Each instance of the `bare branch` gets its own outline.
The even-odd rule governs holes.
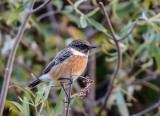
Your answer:
[[[160,78],[157,74],[157,73],[153,75],[139,80],[129,83],[127,86],[131,86],[138,85],[142,84],[155,79]]]
[[[133,26],[127,34],[123,37],[119,39],[117,39],[117,41],[121,41],[128,37],[135,28],[137,24],[138,20],[139,19],[137,19],[134,24]],[[109,35],[109,34],[105,32],[104,34],[110,39],[113,39],[113,37]]]
[[[106,32],[105,33],[103,32],[108,38],[113,40],[113,37],[111,36]]]
[[[27,7],[24,1],[25,0],[21,0],[21,1],[23,5],[24,9],[28,8]]]
[[[31,12],[32,14],[37,12],[46,6],[52,1],[50,0],[46,0],[48,1],[44,1],[46,2],[44,3],[38,7],[32,10]]]
[[[44,105],[44,102],[42,102],[39,113],[37,114],[40,116]]]
[[[117,48],[118,58],[117,64],[114,70],[112,77],[108,86],[107,91],[105,95],[105,101],[104,101],[102,106],[97,114],[97,116],[100,116],[102,111],[105,109],[106,105],[107,102],[110,95],[112,91],[114,82],[117,76],[121,66],[122,58],[122,54],[120,49],[119,42],[118,42],[114,31],[110,21],[108,15],[102,2],[99,2],[100,6],[101,7],[103,12],[104,12],[105,17],[109,26],[109,28],[113,37],[113,39]]]
[[[0,116],[2,116],[3,111],[6,98],[8,90],[10,79],[12,71],[14,61],[17,49],[20,42],[23,34],[24,32],[25,27],[28,21],[29,21],[29,17],[31,16],[31,13],[35,0],[31,0],[29,4],[29,7],[25,7],[25,16],[23,21],[21,25],[15,38],[15,41],[12,48],[8,59],[7,66],[5,71],[4,80],[1,92],[0,103]],[[46,3],[44,3],[42,7],[37,8],[37,10],[35,8],[35,12],[36,11],[42,8],[47,5],[45,4],[48,3],[47,1]],[[23,3],[24,5],[24,1],[22,1]]]
[[[125,38],[129,36],[131,32],[135,29],[136,25],[137,25],[138,19],[137,19],[134,24],[130,31],[123,37],[117,40],[118,41],[124,40]]]
[[[71,0],[67,0],[70,5],[74,8],[74,5]]]
[[[59,12],[60,11],[50,11],[48,12],[47,12],[39,16],[37,19],[39,21],[46,17],[53,15]]]
[[[159,107],[160,107],[160,101],[157,103],[156,103],[147,109],[136,114],[130,115],[133,116],[141,116]]]
[[[69,97],[68,95],[69,99],[70,100],[71,95],[72,87],[72,83],[70,83],[69,86],[69,92],[68,93]],[[66,116],[70,115],[69,114],[70,102],[71,101],[69,101],[67,105],[67,107]],[[70,77],[71,82],[73,80],[72,75],[72,70],[71,68]]]
[[[25,27],[27,23],[29,20],[30,14],[29,12],[25,12],[25,16],[23,22],[20,27],[15,39],[15,41],[12,49],[11,50],[8,61],[5,73],[3,85],[1,93],[0,104],[0,116],[2,116],[3,111],[6,97],[7,95],[9,85],[11,73],[12,73],[13,64],[15,57],[18,46],[21,40],[22,36],[24,32]],[[31,0],[30,5],[31,7],[34,2],[34,0]]]

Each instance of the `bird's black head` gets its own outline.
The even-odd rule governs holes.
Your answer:
[[[88,51],[93,48],[96,48],[96,46],[91,46],[89,42],[85,40],[79,39],[77,40],[75,40],[71,42],[68,46],[69,47],[70,47],[82,53],[88,54]]]

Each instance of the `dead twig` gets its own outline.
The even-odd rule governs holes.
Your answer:
[[[157,103],[156,103],[150,107],[145,110],[140,112],[136,114],[130,115],[133,116],[141,116],[159,107],[160,107],[160,101]]]
[[[15,41],[10,53],[8,60],[7,66],[5,71],[4,80],[1,92],[0,103],[0,116],[2,116],[3,111],[6,97],[7,95],[10,79],[12,71],[14,61],[17,49],[23,35],[25,27],[27,23],[28,22],[31,15],[31,14],[36,12],[41,9],[47,5],[46,3],[50,2],[52,0],[49,0],[43,4],[39,7],[33,10],[32,9],[35,2],[35,0],[31,0],[29,4],[29,7],[26,6],[23,0],[22,2],[24,6],[25,12],[25,16],[20,27],[18,32],[15,38]]]

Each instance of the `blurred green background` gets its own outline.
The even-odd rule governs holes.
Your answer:
[[[86,1],[82,0],[72,0],[74,7],[66,1],[60,0],[52,0],[50,4],[45,8],[32,15],[30,18],[17,51],[10,82],[10,87],[7,96],[5,107],[3,114],[5,116],[11,116],[20,115],[30,116],[37,115],[36,112],[39,113],[42,105],[41,114],[45,116],[58,115],[63,111],[63,102],[62,104],[63,95],[59,86],[51,87],[51,83],[44,83],[31,91],[24,88],[34,79],[32,73],[37,76],[40,76],[47,65],[61,49],[64,49],[73,39],[84,39],[89,41],[93,45],[99,46],[96,50],[91,50],[87,69],[82,76],[88,76],[95,81],[94,86],[84,99],[79,99],[78,94],[85,85],[82,79],[78,79],[73,85],[72,96],[74,99],[72,100],[70,114],[78,116],[91,116],[96,114],[99,110],[102,104],[111,77],[117,62],[117,53],[115,45],[113,41],[105,36],[104,32],[111,34],[109,30],[103,13],[99,7],[99,0],[90,0]],[[160,100],[160,24],[160,0],[111,0],[105,1],[102,0],[108,13],[117,37],[120,38],[127,34],[133,26],[137,18],[138,22],[135,28],[127,38],[120,42],[120,47],[123,55],[122,66],[117,78],[116,77],[114,88],[107,103],[106,108],[101,115],[104,116],[128,116],[141,111],[151,106],[159,100]],[[0,88],[2,88],[3,79],[8,57],[13,45],[15,39],[14,39],[24,18],[24,9],[20,0],[1,0],[0,3]],[[149,112],[147,116],[160,116],[160,108]],[[44,1],[40,0],[36,0],[34,7],[35,8],[42,4]],[[30,2],[26,0],[26,5]]]

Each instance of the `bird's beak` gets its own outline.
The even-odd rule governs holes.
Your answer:
[[[94,48],[98,48],[95,46],[90,46],[90,49]]]

